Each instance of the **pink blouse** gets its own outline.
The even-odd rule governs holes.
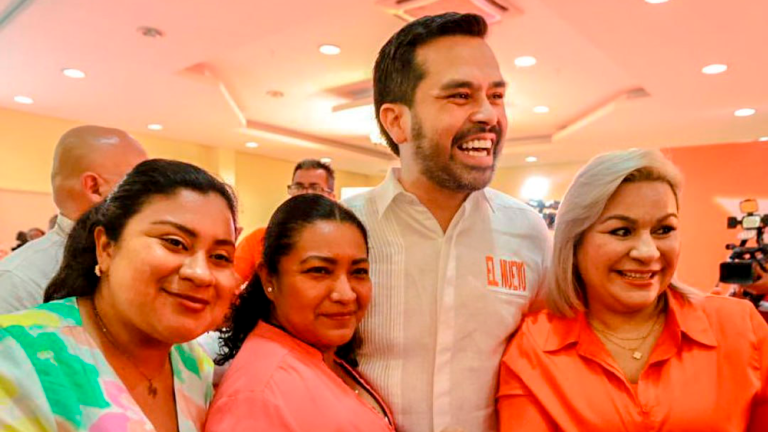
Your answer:
[[[350,389],[323,361],[321,352],[275,327],[261,321],[248,337],[223,378],[209,410],[204,431],[215,432],[247,431],[300,432],[391,432],[395,430],[394,426]],[[388,418],[393,418],[380,398],[351,368],[349,369],[377,400],[386,411]]]

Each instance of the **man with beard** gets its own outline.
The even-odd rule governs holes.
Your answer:
[[[403,27],[380,50],[374,69],[374,102],[379,126],[391,150],[401,158],[401,168],[391,170],[384,182],[372,190],[351,198],[345,203],[363,220],[369,231],[371,270],[374,292],[369,311],[361,326],[362,345],[358,351],[361,370],[392,407],[399,430],[407,432],[442,431],[490,432],[496,430],[495,395],[499,362],[507,341],[543,282],[548,241],[546,225],[534,210],[506,195],[486,187],[491,181],[497,158],[501,154],[507,123],[504,104],[505,84],[493,53],[484,39],[488,26],[480,15],[449,13],[419,19]]]

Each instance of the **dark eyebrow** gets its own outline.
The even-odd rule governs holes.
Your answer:
[[[185,234],[187,236],[193,239],[193,240],[198,238],[198,234],[193,230],[186,226],[172,221],[159,220],[152,222],[152,225],[166,225],[171,226]],[[235,246],[235,243],[233,241],[226,239],[218,239],[214,241],[214,245],[229,246]]]
[[[309,261],[314,260],[318,260],[330,265],[334,265],[338,263],[336,259],[329,257],[317,255],[311,255],[301,260],[300,264],[303,264]],[[352,261],[352,265],[357,265],[367,263],[369,261],[367,257],[363,258],[359,258]]]
[[[621,215],[609,215],[600,221],[601,224],[613,220],[617,220],[625,222],[629,224],[636,225],[637,221],[629,216]],[[671,217],[679,218],[676,213],[669,213],[657,219],[657,223],[661,222]]]
[[[449,91],[459,89],[474,89],[478,87],[472,81],[457,79],[449,80],[440,87],[440,91]],[[502,80],[498,80],[500,81],[495,81],[490,84],[489,88],[497,89],[506,87],[506,82]]]

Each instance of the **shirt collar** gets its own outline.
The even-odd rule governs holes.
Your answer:
[[[294,351],[320,361],[323,362],[323,355],[317,348],[305,343],[279,328],[263,321],[259,321],[256,327],[252,333],[252,337],[259,337],[277,342],[277,343]]]
[[[688,301],[679,293],[668,289],[666,294],[668,303],[667,322],[674,326],[674,331],[685,334],[690,338],[699,343],[714,347],[718,345],[708,319],[703,310],[695,304]],[[548,352],[559,350],[569,344],[579,342],[582,333],[588,326],[585,311],[577,311],[574,318],[563,317],[552,314],[550,328],[543,345],[543,351]]]
[[[373,194],[379,217],[382,217],[389,206],[397,196],[402,194],[411,196],[415,199],[418,200],[415,196],[405,190],[399,180],[401,168],[393,167],[389,171],[383,182],[374,190]],[[473,205],[475,201],[485,203],[489,207],[491,211],[495,213],[495,209],[491,199],[488,195],[487,187],[471,193],[465,202],[470,204],[468,205]]]
[[[66,238],[70,233],[74,226],[75,222],[69,219],[63,215],[59,214],[56,221],[55,229],[60,231]]]

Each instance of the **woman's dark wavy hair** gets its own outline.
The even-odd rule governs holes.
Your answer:
[[[367,231],[361,221],[349,210],[333,200],[318,194],[302,194],[291,198],[279,206],[271,218],[265,234],[262,261],[270,275],[278,275],[280,261],[292,251],[305,228],[318,221],[333,221],[350,224],[357,228],[363,237],[367,253],[368,245]],[[261,320],[270,322],[272,313],[272,303],[266,295],[262,282],[255,274],[232,306],[228,319],[227,327],[222,331],[220,356],[215,361],[217,365],[222,365],[234,358],[249,335]],[[359,345],[359,337],[356,332],[351,341],[337,349],[336,355],[352,367],[357,367],[355,352]]]
[[[226,201],[236,226],[237,202],[235,194],[231,187],[201,168],[184,162],[161,159],[151,159],[142,162],[132,169],[104,201],[89,210],[78,219],[67,239],[61,267],[48,285],[44,295],[44,303],[73,296],[90,296],[94,294],[99,283],[99,278],[94,271],[98,262],[94,234],[97,227],[103,227],[108,239],[113,242],[118,242],[129,220],[141,211],[144,205],[152,198],[158,196],[170,196],[181,190],[190,190],[204,194],[215,193]]]

